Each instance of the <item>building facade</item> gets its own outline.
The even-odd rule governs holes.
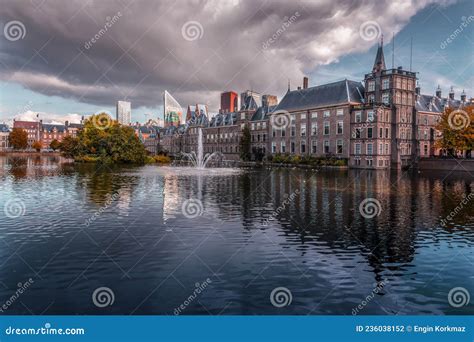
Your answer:
[[[0,124],[0,151],[5,151],[9,149],[9,135],[10,131],[9,127],[5,124]]]
[[[125,125],[130,125],[131,123],[131,103],[126,101],[117,101],[116,110],[116,119],[120,124]]]

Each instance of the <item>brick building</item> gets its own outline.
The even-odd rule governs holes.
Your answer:
[[[10,131],[9,127],[5,124],[0,124],[0,151],[4,151],[8,149],[9,147],[9,141],[8,136],[9,138]]]

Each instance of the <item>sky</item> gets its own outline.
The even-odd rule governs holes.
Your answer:
[[[370,1],[327,0],[309,1],[218,0],[161,1],[143,0],[61,1],[35,0],[25,1],[3,0],[0,10],[0,122],[11,123],[13,119],[35,119],[37,112],[45,122],[78,122],[81,117],[104,111],[114,115],[116,100],[127,100],[132,102],[132,121],[144,122],[148,119],[163,118],[162,93],[167,89],[185,109],[190,104],[202,103],[208,105],[210,112],[218,112],[221,91],[233,90],[239,93],[247,89],[283,97],[290,81],[292,89],[302,85],[303,76],[308,76],[310,87],[347,78],[361,82],[365,74],[371,71],[377,47],[382,37],[387,67],[392,67],[392,37],[394,37],[394,67],[410,68],[410,48],[412,40],[412,70],[417,72],[422,93],[433,94],[439,83],[445,96],[453,85],[457,99],[464,88],[468,97],[474,96],[474,2],[467,0],[392,0]]]

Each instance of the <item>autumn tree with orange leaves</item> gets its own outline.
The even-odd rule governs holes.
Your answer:
[[[436,147],[448,150],[452,153],[467,151],[468,153],[474,149],[474,105],[470,105],[460,108],[447,108],[443,114],[436,128],[441,133],[441,137],[436,142]]]

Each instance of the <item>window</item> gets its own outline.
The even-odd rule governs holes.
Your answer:
[[[388,105],[390,101],[389,100],[389,93],[383,93],[382,96],[382,102],[387,105]]]
[[[313,154],[317,153],[317,142],[316,140],[312,140],[311,145],[311,153],[313,153]]]
[[[318,113],[316,112],[312,112],[311,114],[311,118],[314,119],[318,117]]]
[[[373,122],[374,120],[374,112],[372,111],[367,111],[367,122]]]
[[[266,122],[263,122],[262,124],[262,128],[265,129],[266,129]]]
[[[331,134],[330,133],[330,125],[329,127],[330,123],[327,121],[325,121],[324,124],[324,133],[322,134],[327,135]]]
[[[324,153],[328,154],[329,152],[330,144],[328,140],[325,140],[324,143]]]
[[[291,135],[293,138],[296,134],[296,127],[295,126],[291,126]]]
[[[385,154],[389,154],[389,145],[387,144],[385,144]]]
[[[367,166],[372,166],[373,164],[373,163],[372,159],[368,159],[367,162]]]
[[[336,115],[343,115],[344,113],[343,109],[337,109]]]
[[[375,91],[375,81],[368,81],[368,91]]]
[[[355,113],[355,121],[356,123],[360,123],[361,121],[361,112],[359,111]]]
[[[373,129],[372,127],[368,127],[367,130],[367,138],[373,138]]]
[[[311,126],[311,135],[313,136],[317,135],[317,123],[312,123]]]
[[[369,105],[370,104],[374,103],[375,99],[375,96],[374,95],[369,95],[368,98]]]
[[[360,143],[356,143],[354,147],[354,154],[359,155],[361,154],[361,145]]]
[[[295,153],[295,143],[293,142],[291,142],[291,153]]]
[[[389,78],[384,78],[382,81],[382,89],[384,89],[384,90],[389,88],[389,82],[390,84]]]
[[[241,120],[245,120],[245,112],[244,112],[242,113],[241,114]]]
[[[306,143],[305,141],[301,141],[301,148],[300,152],[303,153],[307,152],[306,151]]]
[[[306,136],[306,124],[302,124],[300,128],[300,132],[301,136],[304,136],[302,137]]]
[[[383,154],[383,143],[380,143],[379,146],[379,154]]]
[[[426,143],[424,146],[424,155],[427,155],[428,153],[428,146]]]
[[[281,131],[281,136],[284,137],[286,136],[286,130],[284,127]]]
[[[342,154],[343,152],[343,140],[337,140],[337,144],[336,153],[338,154]]]
[[[276,153],[276,143],[274,142],[272,142],[272,153]]]
[[[360,139],[361,137],[361,128],[355,128],[355,137],[356,139]]]
[[[330,115],[330,111],[327,110],[323,112],[323,117],[329,117]]]
[[[383,138],[383,129],[381,126],[379,129],[379,138]]]
[[[368,143],[366,148],[367,154],[368,155],[372,155],[373,153],[373,145],[372,143]]]
[[[273,127],[272,132],[272,137],[275,137],[276,135],[276,131]]]
[[[305,120],[306,118],[306,113],[302,113],[301,116],[301,120]]]
[[[338,121],[337,124],[337,134],[343,134],[343,121]]]
[[[286,153],[286,143],[285,141],[281,141],[281,153]]]

